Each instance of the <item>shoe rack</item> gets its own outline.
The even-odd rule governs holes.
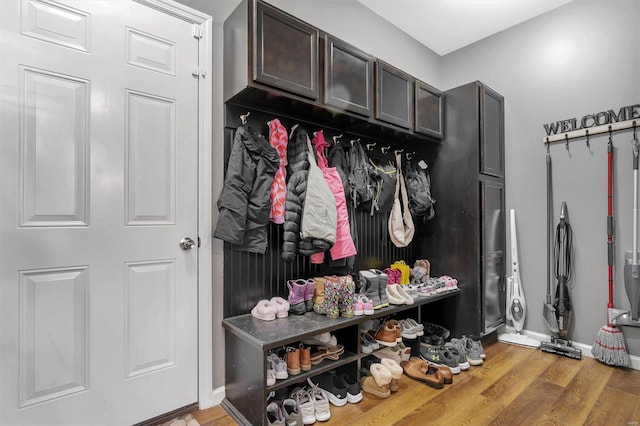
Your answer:
[[[222,404],[238,423],[250,425],[267,425],[266,414],[267,400],[269,393],[298,383],[304,383],[306,379],[338,368],[348,370],[353,377],[360,379],[360,360],[369,355],[361,352],[359,335],[364,322],[371,319],[396,316],[400,318],[410,317],[421,323],[424,306],[446,299],[453,299],[459,296],[460,291],[456,290],[447,293],[420,298],[410,305],[393,305],[375,311],[373,315],[366,315],[333,319],[311,312],[299,316],[291,315],[285,318],[268,321],[263,321],[246,314],[224,319],[222,324],[226,331],[225,336],[226,357],[225,361],[226,397]],[[277,380],[274,385],[268,386],[266,382],[267,365],[266,361],[269,351],[285,346],[296,346],[299,341],[324,332],[329,332],[335,335],[339,344],[344,346],[346,352],[337,360],[324,360],[319,364],[311,366],[311,370],[297,375],[290,375],[286,380]],[[412,349],[412,355],[418,356],[419,339],[413,339],[404,343]]]

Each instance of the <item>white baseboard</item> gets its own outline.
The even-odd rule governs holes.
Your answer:
[[[222,402],[225,397],[225,388],[226,387],[222,386],[213,390],[211,398],[212,404],[212,406],[218,405]]]
[[[551,341],[551,336],[541,333],[525,330],[523,330],[523,334],[540,341]],[[592,345],[589,345],[573,341],[573,346],[581,350],[583,355],[590,358],[594,358],[591,353]],[[640,356],[630,355],[630,364],[629,368],[640,370]]]

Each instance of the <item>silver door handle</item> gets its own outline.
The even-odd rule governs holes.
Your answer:
[[[184,250],[191,250],[195,245],[195,244],[194,240],[188,237],[184,237],[180,242],[180,247]]]

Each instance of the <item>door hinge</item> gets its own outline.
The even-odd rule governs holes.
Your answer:
[[[197,247],[200,248],[201,246],[201,240],[199,236],[197,238]]]
[[[202,25],[198,24],[193,24],[193,36],[198,39],[201,39],[203,36],[203,30]]]

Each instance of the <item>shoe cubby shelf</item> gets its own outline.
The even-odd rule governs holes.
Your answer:
[[[277,380],[275,384],[267,387],[267,392],[275,391],[292,385],[298,383],[304,382],[307,379],[337,368],[355,361],[361,357],[353,352],[345,351],[338,360],[333,360],[325,359],[319,364],[311,367],[310,371],[305,372],[295,375],[289,375],[288,379],[281,380]]]
[[[248,314],[223,319],[222,324],[227,331],[236,335],[251,345],[265,351],[284,346],[321,333],[330,332],[358,324],[370,319],[374,319],[391,315],[426,304],[453,297],[459,294],[461,290],[453,290],[445,293],[423,297],[416,300],[414,304],[406,305],[394,305],[374,311],[374,315],[366,315],[343,318],[332,319],[314,312],[309,312],[304,315],[289,315],[288,317],[271,321],[265,321],[257,319]]]
[[[354,377],[359,377],[360,360],[370,354],[362,354],[359,334],[365,321],[400,314],[406,311],[409,316],[421,321],[421,306],[458,296],[462,290],[454,290],[445,293],[419,298],[411,305],[393,305],[375,311],[373,315],[367,315],[333,319],[311,312],[299,316],[291,315],[285,318],[268,321],[259,320],[247,314],[226,318],[221,322],[226,331],[225,336],[225,397],[223,405],[239,424],[256,425],[267,424],[265,410],[269,393],[299,383],[303,383],[309,378],[339,368],[349,369],[354,373]],[[300,373],[283,380],[278,380],[271,386],[266,385],[266,360],[268,352],[288,345],[295,346],[302,340],[327,331],[336,335],[338,344],[344,345],[345,353],[337,360],[326,359],[317,365],[312,366],[310,371]],[[414,340],[413,344],[418,344],[418,340]]]

